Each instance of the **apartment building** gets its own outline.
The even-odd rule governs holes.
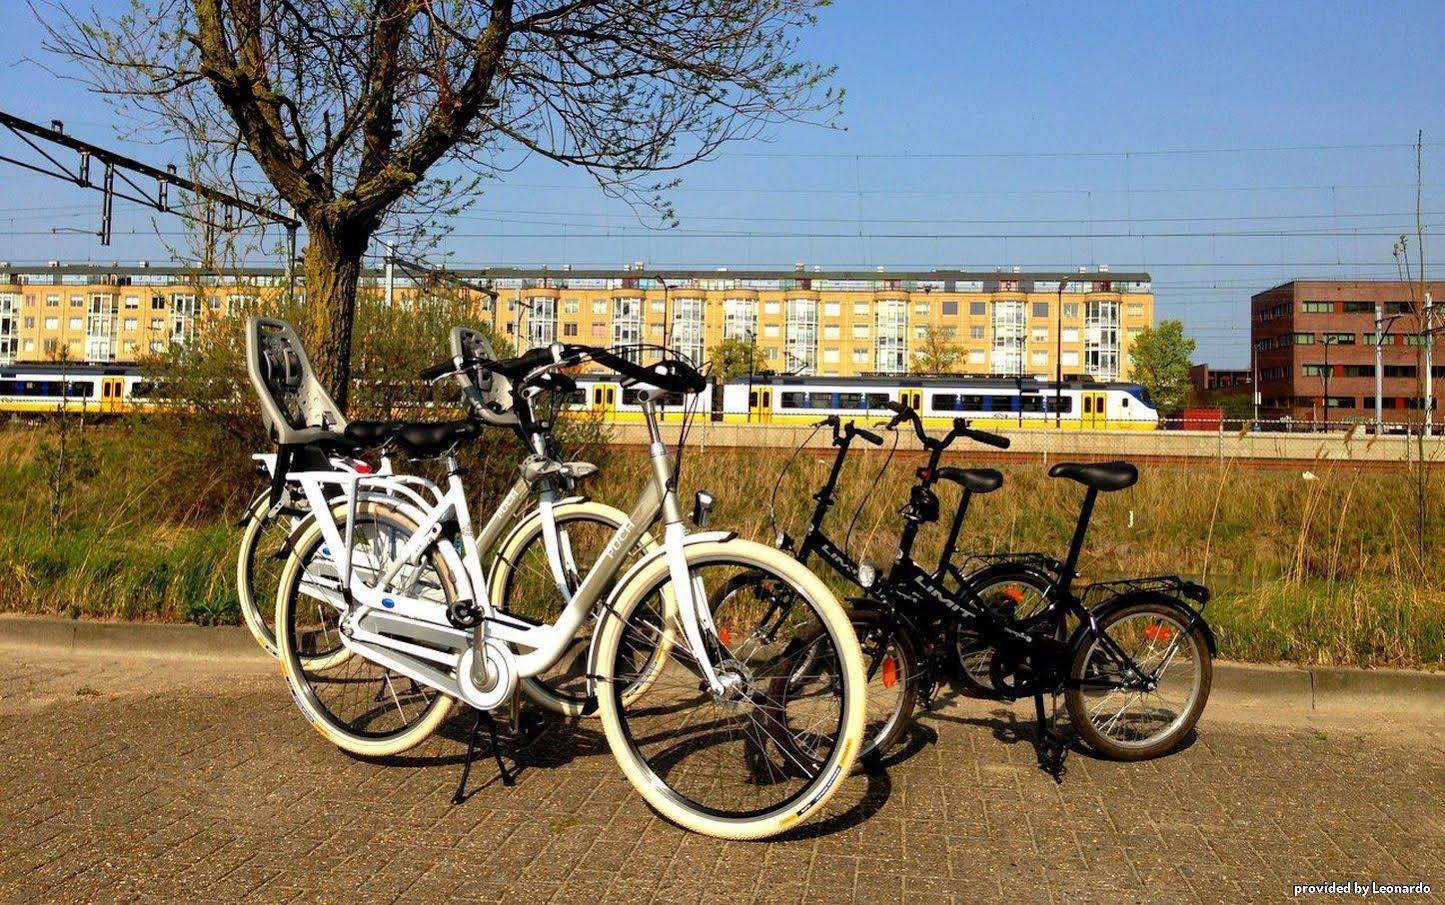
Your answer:
[[[494,292],[497,301],[478,291],[478,317],[524,349],[558,340],[610,345],[664,342],[700,362],[725,338],[747,343],[756,353],[757,370],[832,376],[916,371],[925,349],[944,347],[955,353],[954,372],[980,375],[1053,377],[1055,373],[1109,380],[1129,377],[1129,346],[1140,330],[1154,322],[1154,298],[1148,274],[1107,272],[1046,273],[945,271],[657,271],[640,268],[601,271],[492,269],[455,272],[468,285]],[[131,272],[60,266],[17,271],[0,266],[0,361],[52,360],[62,348],[72,360],[125,362],[185,340],[199,317],[213,311],[232,310],[279,291],[284,279],[276,270],[247,270],[222,280],[200,280],[178,268],[149,268]],[[394,297],[407,300],[427,290],[401,279],[394,286]],[[380,273],[367,272],[365,291],[380,292]]]
[[[1423,294],[1419,286],[1398,281],[1326,280],[1296,280],[1260,292],[1251,298],[1251,333],[1262,406],[1272,414],[1307,421],[1373,420],[1375,412],[1376,375],[1375,356],[1377,311],[1385,321],[1380,338],[1382,371],[1382,414],[1386,421],[1418,421],[1422,400],[1419,353],[1427,341],[1433,342],[1435,393],[1445,373],[1440,336],[1428,337],[1422,330]],[[1445,299],[1445,283],[1430,283],[1424,288],[1436,299]]]

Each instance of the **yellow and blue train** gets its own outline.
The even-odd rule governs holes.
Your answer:
[[[961,416],[980,428],[1061,428],[1107,430],[1153,430],[1159,427],[1159,416],[1144,386],[1121,382],[1066,381],[1059,383],[1028,378],[981,378],[913,375],[856,377],[768,376],[732,380],[695,402],[694,415],[728,423],[790,424],[811,423],[829,415],[860,419],[892,417],[885,404],[896,401],[916,409],[929,426],[942,426]],[[569,409],[588,411],[610,422],[640,421],[643,416],[635,394],[612,376],[578,375],[579,390],[569,401]],[[664,420],[677,420],[683,415],[681,399],[665,407]]]
[[[1143,386],[1120,382],[1066,381],[1062,383],[1025,378],[986,378],[903,375],[899,376],[835,377],[761,375],[709,386],[709,390],[692,403],[694,416],[727,423],[806,424],[834,414],[846,418],[882,420],[892,416],[885,404],[896,401],[915,408],[929,426],[944,426],[956,417],[965,417],[978,427],[999,429],[1046,428],[1156,430],[1159,416]],[[153,385],[132,365],[34,364],[0,366],[0,412],[41,416],[61,411],[107,415],[162,407]],[[576,375],[578,390],[566,400],[563,408],[613,422],[641,421],[637,392],[622,385],[614,375]],[[663,406],[663,421],[677,421],[684,416],[683,399]]]

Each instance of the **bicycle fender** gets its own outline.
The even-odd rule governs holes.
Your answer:
[[[587,661],[587,699],[582,712],[584,716],[591,716],[598,708],[596,690],[598,673],[597,664],[597,649],[602,631],[602,620],[615,617],[617,600],[621,593],[642,570],[666,555],[666,548],[661,544],[656,544],[655,548],[649,550],[615,583],[607,598],[597,609],[598,617],[589,646]],[[707,542],[723,543],[737,538],[737,533],[732,531],[714,531],[689,534],[682,541],[684,547]]]
[[[1101,619],[1105,616],[1132,604],[1146,602],[1160,602],[1180,610],[1191,627],[1197,625],[1203,632],[1211,658],[1218,655],[1216,639],[1213,630],[1202,614],[1202,610],[1177,597],[1157,591],[1139,591],[1120,594],[1110,598],[1092,611],[1094,616]],[[1088,636],[1088,622],[1082,622],[1075,630],[1068,643],[1071,656]]]

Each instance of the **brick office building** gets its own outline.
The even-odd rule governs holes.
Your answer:
[[[1419,287],[1398,281],[1340,280],[1295,280],[1259,293],[1251,298],[1251,339],[1259,381],[1262,411],[1273,417],[1287,417],[1299,421],[1369,421],[1375,417],[1375,344],[1377,304],[1388,321],[1382,347],[1384,420],[1407,423],[1418,420],[1422,400],[1419,379],[1420,352],[1426,340],[1414,304],[1423,305]],[[1438,397],[1445,374],[1445,350],[1437,334],[1434,338],[1434,393]],[[1437,302],[1445,302],[1445,282],[1432,282],[1426,288]],[[1436,324],[1445,321],[1445,309],[1436,312]]]

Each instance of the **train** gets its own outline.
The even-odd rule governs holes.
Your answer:
[[[1159,427],[1159,415],[1143,385],[1121,382],[1066,381],[1059,383],[1031,378],[983,378],[919,375],[835,377],[766,375],[730,380],[692,405],[692,414],[727,423],[807,424],[832,414],[846,418],[882,420],[892,416],[887,403],[903,403],[919,412],[926,426],[943,427],[961,416],[980,428],[1060,428],[1106,430],[1153,430]],[[565,406],[575,411],[589,411],[607,421],[628,422],[643,419],[636,394],[613,377],[588,375],[577,377],[579,389]],[[679,420],[687,407],[682,399],[671,399],[663,407],[663,421]]]
[[[1102,430],[1154,430],[1160,419],[1146,389],[1136,383],[1077,380],[1058,383],[1030,378],[927,376],[911,375],[842,377],[756,375],[708,385],[709,389],[696,400],[668,399],[662,407],[662,420],[674,422],[688,416],[727,423],[807,424],[835,414],[845,418],[881,420],[891,416],[888,403],[901,403],[918,410],[926,426],[943,427],[959,416],[984,429],[1058,428]],[[107,415],[160,408],[163,404],[138,368],[122,365],[0,365],[0,413],[44,415],[60,411]],[[611,375],[577,374],[578,389],[561,402],[564,410],[619,423],[641,421],[642,415],[636,392]]]
[[[62,410],[78,414],[110,415],[154,408],[153,385],[134,366],[116,365],[34,363],[30,364],[0,365],[0,412],[24,415],[52,415]]]

